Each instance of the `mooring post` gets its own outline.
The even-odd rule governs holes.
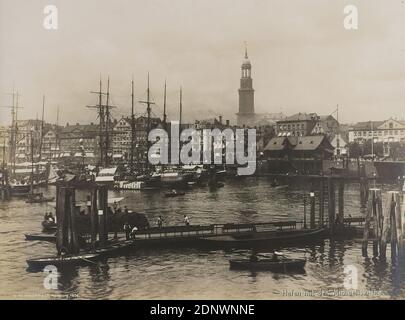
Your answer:
[[[56,217],[57,223],[57,240],[56,244],[58,255],[67,250],[66,246],[68,238],[68,232],[66,214],[66,188],[58,186],[57,189]]]
[[[311,191],[310,194],[310,229],[315,229],[315,208],[316,200],[314,191]]]
[[[304,207],[304,215],[303,224],[303,228],[305,229],[307,228],[306,215],[306,195],[304,192],[304,197],[303,201]]]
[[[344,189],[345,185],[343,180],[339,181],[338,192],[338,219],[339,225],[343,225],[344,221]]]
[[[369,200],[371,204],[372,214],[371,213],[371,218],[373,222],[373,234],[374,232],[373,238],[374,236],[373,245],[373,257],[377,257],[379,253],[379,239],[381,238],[382,222],[381,220],[382,216],[382,206],[381,193],[381,189],[373,188],[374,189],[370,189],[370,193]]]
[[[390,198],[392,198],[392,208],[390,217],[391,227],[391,258],[394,259],[396,258],[398,251],[397,252],[398,237],[396,223],[397,221],[396,216],[397,208],[399,200],[399,193],[395,191],[390,191],[391,195]]]
[[[336,212],[335,195],[335,188],[333,179],[330,177],[328,177],[328,214],[329,226],[330,234],[334,236],[335,230],[335,216]]]
[[[405,184],[403,185],[402,194],[402,198],[403,200],[401,208],[401,233],[402,237],[400,246],[401,248],[400,250],[400,254],[401,256],[405,255],[404,248],[405,250]]]
[[[80,245],[78,239],[77,223],[76,220],[77,215],[76,208],[75,193],[75,189],[73,188],[69,188],[69,194],[70,216],[71,244],[71,252],[76,254],[79,253],[80,249]]]
[[[383,221],[383,227],[381,236],[380,247],[380,255],[381,259],[386,259],[386,252],[387,244],[390,239],[391,219],[393,208],[394,208],[393,203],[393,196],[391,192],[388,193],[387,201],[384,212],[383,211],[384,216]]]
[[[383,227],[383,223],[384,219],[382,194],[381,189],[378,189],[377,193],[376,194],[376,214],[377,220],[376,218],[377,228],[377,238],[378,250],[382,249],[381,248],[381,242]]]
[[[372,194],[369,198],[366,214],[365,219],[363,234],[362,251],[362,255],[365,257],[369,256],[368,255],[367,249],[368,245],[368,241],[370,229],[371,220],[373,208],[373,200],[372,202],[373,197]]]
[[[319,194],[319,227],[322,228],[324,224],[324,199],[325,201],[324,194],[324,178],[322,177],[320,181]]]
[[[106,245],[107,243],[108,238],[107,227],[107,219],[108,197],[108,190],[107,186],[99,186],[99,193],[98,197],[99,203],[98,213],[99,219],[99,229],[100,241],[101,245]]]
[[[92,250],[95,250],[96,248],[97,237],[98,231],[98,208],[97,203],[98,205],[97,196],[97,189],[95,186],[91,191],[91,196],[90,194],[91,202],[90,218],[91,230],[91,244]]]

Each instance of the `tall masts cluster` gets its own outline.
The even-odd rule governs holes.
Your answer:
[[[98,95],[98,105],[86,106],[89,108],[93,108],[97,109],[99,120],[99,135],[100,157],[100,162],[101,166],[106,167],[109,165],[110,135],[111,115],[111,108],[115,108],[115,106],[110,105],[110,81],[109,76],[107,82],[107,91],[105,92],[102,91],[102,81],[100,76],[99,87],[99,91],[91,91],[91,93]],[[103,96],[106,96],[105,103],[103,105]]]
[[[2,106],[2,108],[7,108],[11,109],[11,127],[9,139],[9,162],[12,166],[13,173],[15,173],[16,153],[17,148],[16,147],[17,143],[18,123],[18,109],[22,109],[19,106],[19,99],[20,95],[18,91],[14,92],[14,87],[12,93],[7,94],[12,96],[12,105],[6,106]],[[3,153],[5,152],[5,146],[3,149]],[[3,154],[3,158],[5,157]],[[4,141],[3,144],[4,146]],[[4,163],[4,158],[3,161]]]
[[[148,72],[147,85],[147,100],[145,101],[139,101],[140,103],[145,104],[146,104],[147,108],[147,127],[146,131],[147,135],[146,140],[147,147],[146,150],[149,150],[150,144],[148,137],[151,129],[151,106],[155,104],[150,98],[150,83],[149,74]],[[145,165],[147,171],[149,167],[149,162],[146,158]]]

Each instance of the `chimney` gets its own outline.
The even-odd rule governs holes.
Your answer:
[[[219,118],[219,123],[222,124],[222,115],[220,115]]]
[[[67,122],[66,125],[66,127],[69,127],[69,122]]]
[[[226,120],[226,126],[229,127],[230,125],[230,120]]]

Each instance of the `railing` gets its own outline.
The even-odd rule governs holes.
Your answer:
[[[154,227],[143,230],[136,231],[135,235],[135,239],[150,239],[171,238],[184,237],[182,238],[195,237],[200,237],[208,235],[219,235],[239,233],[245,233],[261,231],[270,231],[290,229],[290,230],[297,229],[297,226],[303,225],[302,221],[287,221],[283,222],[273,222],[249,224],[236,224],[232,223],[224,224],[216,224],[204,226],[199,225],[181,226],[173,226],[158,228],[160,227]]]

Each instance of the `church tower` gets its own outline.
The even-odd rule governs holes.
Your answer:
[[[238,126],[249,125],[253,126],[255,121],[254,100],[254,90],[252,85],[251,70],[251,64],[248,58],[247,47],[245,50],[245,57],[241,67],[241,76],[239,94],[239,111],[237,114],[237,122]]]

